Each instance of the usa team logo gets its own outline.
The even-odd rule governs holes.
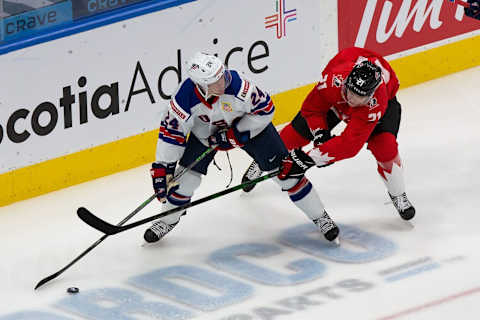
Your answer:
[[[223,102],[222,105],[222,110],[224,110],[226,112],[232,112],[233,110],[230,104],[226,102]]]
[[[285,5],[286,0],[276,0],[276,13],[270,16],[265,17],[265,29],[272,28],[276,28],[276,35],[277,39],[279,39],[286,36],[286,26],[287,22],[295,21],[297,16],[296,9],[292,9],[288,10],[286,8],[286,3]]]

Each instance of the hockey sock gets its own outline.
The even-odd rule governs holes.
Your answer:
[[[314,188],[309,180],[304,176],[300,180],[292,179],[284,180],[280,180],[277,178],[274,179],[282,188],[283,191],[287,191],[290,198],[293,203],[306,215],[312,220],[320,218],[324,210],[324,206],[318,194]]]
[[[377,169],[391,196],[397,196],[403,194],[405,191],[405,185],[401,160],[398,154],[393,160],[385,162],[377,162],[378,166]]]

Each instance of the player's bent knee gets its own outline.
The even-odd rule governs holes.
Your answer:
[[[288,124],[287,126],[283,128],[280,132],[280,136],[287,149],[290,150],[303,147],[304,146],[309,144],[310,142],[311,141],[305,138],[296,131],[291,124]]]
[[[368,148],[372,153],[378,162],[383,162],[390,161],[396,157],[398,153],[398,144],[395,137],[392,133],[384,132],[379,134],[372,137],[368,142]]]
[[[184,175],[179,178],[178,183],[179,188],[176,191],[176,193],[184,196],[191,197],[196,189],[199,187],[202,179],[201,174],[192,170],[188,170]],[[182,167],[179,168],[182,169]]]

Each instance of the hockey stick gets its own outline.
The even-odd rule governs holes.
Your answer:
[[[108,234],[105,234],[88,248],[68,264],[64,267],[55,273],[39,281],[37,285],[35,286],[35,290],[43,285],[48,282],[57,277],[69,268],[84,256],[97,246],[108,237]],[[171,183],[176,181],[188,171],[201,161],[205,156],[214,150],[214,148],[209,148],[205,151],[188,166],[182,169],[170,182]],[[139,206],[126,217],[116,225],[121,226],[124,224],[146,206],[154,199],[156,198],[156,194],[153,194]]]
[[[278,175],[281,170],[278,169],[255,179],[207,196],[184,205],[166,211],[146,218],[124,226],[117,225],[117,226],[111,224],[99,218],[85,208],[82,207],[77,210],[77,214],[80,219],[92,227],[108,235],[116,234],[133,228],[146,223],[186,209],[222,196],[231,193],[251,184],[255,184]]]

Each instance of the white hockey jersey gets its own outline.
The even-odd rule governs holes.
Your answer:
[[[194,134],[204,144],[208,146],[207,138],[221,128],[230,127],[235,119],[240,118],[236,125],[237,131],[249,133],[251,139],[264,130],[273,118],[274,110],[273,102],[268,94],[262,91],[250,81],[242,78],[236,71],[230,70],[231,80],[224,94],[207,102],[203,97],[193,82],[188,78],[182,82],[170,101],[166,112],[160,124],[159,135],[156,152],[156,162],[169,163],[179,161],[184,152],[188,134]]]

